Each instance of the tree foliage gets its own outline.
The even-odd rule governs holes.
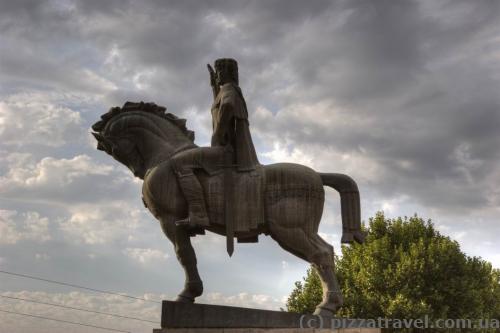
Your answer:
[[[322,299],[322,288],[319,276],[315,271],[313,267],[312,267],[307,270],[306,277],[304,277],[303,282],[299,281],[295,281],[295,287],[287,301],[287,308],[289,312],[304,313],[313,313],[316,307]]]
[[[367,241],[362,245],[342,246],[342,258],[337,258],[336,271],[346,303],[338,313],[343,316],[362,318],[420,318],[427,315],[431,318],[500,318],[500,271],[492,269],[491,264],[477,257],[469,257],[462,252],[458,243],[438,233],[431,221],[426,221],[416,216],[408,218],[386,219],[383,213],[379,213],[369,221]],[[303,282],[297,282],[287,302],[288,311],[310,314],[321,300],[321,286],[318,275],[313,269],[309,269]]]

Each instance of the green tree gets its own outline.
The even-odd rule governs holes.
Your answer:
[[[494,302],[492,313],[494,318],[500,319],[500,300],[500,288],[500,269],[496,269],[493,273],[493,278],[492,289],[493,299],[497,300],[496,302]]]
[[[500,318],[500,271],[492,269],[491,264],[477,257],[469,257],[462,252],[458,243],[439,233],[434,227],[431,221],[426,221],[416,216],[408,218],[387,219],[382,212],[369,220],[367,241],[362,245],[342,246],[342,257],[336,259],[336,272],[344,295],[345,303],[338,314],[343,316],[363,318],[385,317],[390,318],[419,318],[427,315],[431,318]],[[311,313],[321,300],[321,287],[318,276],[313,269],[309,269],[303,282],[296,282],[295,287],[287,301],[287,309],[292,312]]]
[[[295,282],[295,288],[292,292],[287,301],[287,308],[289,312],[304,313],[310,313],[314,312],[315,308],[321,300],[322,296],[322,288],[320,279],[314,268],[312,266],[307,270],[306,277],[303,278],[303,282],[299,281]]]

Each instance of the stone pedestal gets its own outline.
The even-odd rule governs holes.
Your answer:
[[[380,329],[360,327],[361,322],[353,319],[343,319],[341,326],[339,319],[297,314],[281,311],[273,311],[236,307],[163,301],[162,308],[161,329],[155,329],[152,333],[334,333],[381,333]]]

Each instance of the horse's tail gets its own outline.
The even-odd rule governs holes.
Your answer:
[[[360,197],[358,187],[355,181],[350,177],[344,174],[332,173],[319,173],[324,186],[328,186],[338,191],[340,195],[341,205],[341,212],[343,232],[342,236],[341,243],[351,243],[355,241],[361,244],[364,240],[364,235],[361,229],[361,218]]]

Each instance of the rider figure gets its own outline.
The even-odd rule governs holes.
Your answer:
[[[182,191],[188,203],[188,209],[189,213],[187,218],[176,222],[178,225],[201,226],[209,226],[209,220],[205,200],[200,182],[194,173],[194,169],[203,169],[210,175],[225,167],[235,167],[239,172],[253,171],[259,164],[249,130],[248,114],[245,101],[238,83],[238,69],[237,62],[233,59],[224,58],[215,60],[215,71],[208,65],[214,97],[214,101],[211,109],[213,130],[211,142],[211,147],[200,147],[181,152],[173,157],[173,165]]]

